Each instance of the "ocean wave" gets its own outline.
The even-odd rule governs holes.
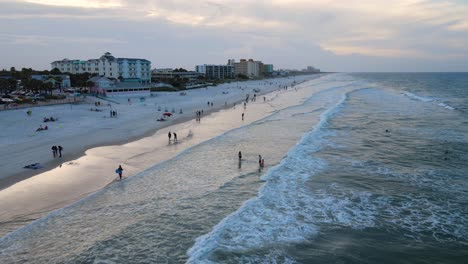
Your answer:
[[[410,173],[402,173],[380,164],[372,164],[367,162],[354,160],[341,160],[361,171],[360,173],[376,175],[379,180],[388,180],[395,184],[401,184],[407,191],[403,194],[394,195],[385,192],[381,193],[357,192],[349,188],[335,184],[330,185],[330,187],[315,194],[314,200],[320,202],[322,207],[327,209],[326,218],[318,220],[322,222],[331,222],[343,224],[353,223],[352,228],[367,227],[374,227],[403,232],[406,237],[421,241],[427,234],[439,242],[447,242],[452,241],[467,242],[468,232],[468,223],[467,212],[464,206],[463,198],[468,187],[461,177],[449,176],[440,171],[417,169]],[[422,190],[448,195],[455,195],[450,199],[432,199]],[[347,214],[351,212],[357,212],[362,219],[354,219]],[[377,214],[380,220],[374,219]],[[340,218],[345,213],[344,220]],[[352,204],[346,201],[353,201]]]
[[[456,108],[449,105],[445,103],[440,101],[440,99],[436,98],[420,96],[412,93],[410,92],[404,92],[404,95],[413,99],[424,102],[434,102],[438,104],[440,106],[445,108],[449,110],[455,110]]]
[[[455,110],[455,108],[442,102],[438,104],[438,105],[450,110]]]
[[[304,135],[298,144],[292,149],[288,153],[281,163],[268,171],[263,177],[266,182],[259,192],[259,196],[244,203],[240,209],[225,218],[209,233],[196,239],[194,246],[187,253],[189,257],[188,263],[212,263],[216,256],[230,253],[243,252],[254,249],[270,250],[281,244],[304,242],[310,237],[318,233],[317,227],[312,224],[314,215],[303,210],[313,202],[304,184],[311,176],[325,169],[327,165],[324,161],[310,156],[326,144],[321,129],[334,114],[340,110],[347,98],[347,94],[343,94],[341,100],[320,115],[320,120],[311,131]]]
[[[430,97],[419,96],[410,92],[404,92],[405,95],[413,99],[414,99],[425,102],[431,102],[435,101],[435,99]]]

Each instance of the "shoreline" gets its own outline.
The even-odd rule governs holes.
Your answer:
[[[85,155],[87,150],[100,147],[119,145],[138,140],[152,135],[161,129],[177,124],[189,121],[195,118],[190,113],[186,113],[176,119],[170,119],[165,122],[157,122],[152,126],[146,128],[136,135],[131,135],[125,138],[109,139],[102,139],[97,142],[85,145],[79,149],[70,151],[65,150],[62,158],[58,158],[41,162],[43,168],[36,170],[25,169],[21,167],[20,169],[24,169],[23,171],[15,172],[7,176],[0,176],[0,191],[8,188],[17,183],[35,176],[49,171],[64,163],[74,160]],[[233,104],[238,104],[244,101],[244,98],[239,98],[235,101],[230,103],[227,107],[222,105],[211,108],[205,109],[204,116],[226,109],[231,108]],[[261,90],[257,95],[264,95],[277,90],[278,89],[265,90]],[[311,77],[309,80],[325,76],[322,74],[318,74],[314,75],[303,75]],[[285,80],[290,78],[273,79],[267,79],[261,81],[278,80]],[[84,105],[89,103],[85,100],[80,103]],[[48,107],[49,105],[37,106],[39,108],[44,107]],[[12,111],[23,109],[8,109]],[[99,98],[95,98],[92,100],[102,100]],[[87,100],[94,98],[89,96]],[[297,83],[298,85],[304,81]],[[203,90],[207,88],[199,88]]]
[[[131,177],[158,163],[169,159],[184,150],[231,129],[249,124],[268,114],[268,111],[259,111],[261,115],[256,117],[251,111],[257,106],[272,107],[260,98],[257,103],[249,103],[247,110],[243,110],[240,103],[246,100],[241,96],[236,101],[237,109],[230,103],[227,107],[223,105],[206,109],[203,114],[201,126],[194,122],[194,114],[189,111],[175,119],[165,122],[157,123],[157,127],[149,126],[144,133],[97,144],[75,153],[65,153],[66,159],[57,158],[49,162],[44,170],[21,173],[0,180],[0,195],[4,202],[0,207],[9,208],[3,214],[0,223],[11,223],[10,226],[2,226],[2,236],[15,230],[31,221],[39,218],[51,211],[63,207],[83,198],[90,194],[100,190],[116,180],[112,167],[119,163],[125,164],[124,178]],[[168,127],[178,132],[180,141],[184,141],[184,144],[170,144],[166,145],[167,137],[163,129]],[[192,141],[183,138],[185,127],[200,129],[203,136]],[[282,93],[281,89],[276,88],[271,90],[263,89],[257,95],[263,96],[272,93],[272,100],[276,101],[280,98],[288,98],[288,96],[277,96]],[[246,111],[248,115],[245,122],[240,120],[239,111]],[[27,191],[32,193],[18,198],[16,194]],[[148,151],[151,160],[145,160],[146,151]],[[229,117],[226,119],[216,120],[222,115]],[[234,126],[223,130],[222,125]],[[315,76],[303,82],[318,78]],[[226,124],[222,122],[226,120],[232,120]],[[195,138],[199,135],[197,130]],[[87,174],[82,175],[81,170]],[[127,160],[122,155],[127,155]],[[286,92],[294,92],[293,89]],[[119,150],[123,153],[119,156]],[[151,146],[149,151],[147,146]]]

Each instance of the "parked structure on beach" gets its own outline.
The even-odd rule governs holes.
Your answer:
[[[234,78],[235,75],[234,70],[234,66],[230,65],[218,65],[208,64],[205,64],[201,65],[197,65],[195,68],[196,72],[204,74],[206,79],[229,79]]]
[[[63,72],[68,72],[73,74],[86,73],[98,74],[100,76],[125,80],[134,80],[142,84],[149,84],[151,81],[151,62],[145,59],[135,58],[115,58],[111,53],[107,52],[98,59],[80,60],[73,60],[65,59],[52,62],[51,67],[52,69],[56,68]]]

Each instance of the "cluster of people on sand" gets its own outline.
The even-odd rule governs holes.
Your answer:
[[[178,141],[177,136],[178,135],[174,132],[171,133],[170,131],[168,132],[169,144],[171,141],[172,136],[174,137],[173,140],[173,142],[177,142]]]
[[[198,110],[200,111],[196,111],[196,121],[199,122],[201,121],[201,117],[203,114],[203,110]]]
[[[60,146],[55,146],[55,145],[51,147],[52,153],[53,151],[53,156],[54,158],[58,157],[62,157],[62,153],[63,147],[59,145]]]
[[[255,102],[256,100],[256,94],[254,94],[253,99],[252,97],[251,102]]]
[[[48,126],[47,125],[44,127],[43,128],[41,124],[40,127],[35,130],[38,131],[48,130]]]
[[[43,120],[43,122],[53,122],[58,121],[58,118],[51,117],[47,118],[49,117],[44,117]]]

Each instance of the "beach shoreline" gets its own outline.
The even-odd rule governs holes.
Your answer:
[[[80,140],[84,140],[83,144],[78,147],[65,147],[64,154],[60,159],[45,159],[39,160],[43,168],[36,170],[26,170],[21,166],[17,166],[14,168],[6,168],[4,163],[2,169],[2,175],[0,175],[0,191],[19,182],[48,171],[58,166],[63,163],[76,159],[84,155],[88,149],[99,147],[124,144],[133,141],[152,135],[160,129],[173,125],[185,122],[189,120],[194,119],[196,107],[191,107],[190,111],[171,119],[165,122],[156,122],[155,124],[146,126],[137,131],[135,135],[127,135],[109,138],[98,134],[96,139],[85,138],[80,138]],[[233,103],[238,104],[246,99],[238,96],[235,101],[231,101],[227,107],[223,105],[218,104],[211,108],[202,109],[205,111],[204,115],[206,115],[231,107]],[[274,91],[276,89],[269,89],[265,90],[261,90],[258,94],[261,95]],[[32,163],[37,162],[38,158],[30,159]],[[10,164],[4,155],[2,160],[6,160],[6,164]],[[278,79],[268,79],[263,81],[275,81]],[[129,124],[127,129],[131,129],[132,124]],[[9,110],[12,111],[20,111],[24,109]],[[67,141],[70,140],[66,138],[61,141]],[[285,80],[288,78],[282,78],[278,80]],[[240,84],[248,84],[248,81]],[[96,101],[101,100],[96,97]],[[42,152],[40,156],[45,155]],[[86,103],[82,103],[82,105],[86,105]],[[145,117],[141,117],[142,121]],[[91,99],[88,96],[88,101]],[[205,89],[204,87],[199,90]]]
[[[237,110],[231,101],[229,105],[217,104],[218,107],[212,107],[205,109],[202,119],[201,126],[194,122],[194,114],[190,111],[186,111],[184,115],[166,122],[158,122],[156,127],[147,125],[147,130],[142,134],[116,139],[112,138],[109,142],[104,142],[73,153],[66,152],[65,157],[54,159],[49,163],[44,163],[46,170],[19,173],[12,177],[3,178],[0,182],[0,200],[4,200],[0,207],[1,222],[19,223],[19,227],[25,224],[25,218],[34,220],[55,209],[61,208],[103,188],[116,179],[112,172],[112,166],[117,166],[119,162],[124,164],[124,177],[130,177],[143,171],[154,164],[170,159],[182,151],[231,129],[251,123],[268,114],[271,109],[258,111],[260,115],[252,115],[256,106],[269,107],[263,102],[262,95],[272,94],[272,100],[278,100],[278,94],[282,93],[281,89],[275,88],[273,89],[263,89],[257,95],[258,103],[249,104],[246,121],[240,121],[240,111],[244,111],[239,103],[245,101],[244,96],[236,96]],[[178,131],[182,144],[166,144],[167,140],[166,130]],[[196,136],[196,140],[190,140],[183,135],[187,134],[187,127],[201,129],[209,127]],[[19,228],[14,224],[15,228],[3,227],[1,231],[3,235]],[[17,193],[28,192],[24,197],[18,197]],[[222,114],[227,115],[227,118],[215,119]],[[305,81],[319,77],[315,76]],[[197,137],[203,135],[202,139]],[[75,167],[80,168],[78,172]],[[152,146],[149,150],[147,146]],[[120,150],[123,154],[119,155]],[[288,92],[292,92],[291,88]]]

